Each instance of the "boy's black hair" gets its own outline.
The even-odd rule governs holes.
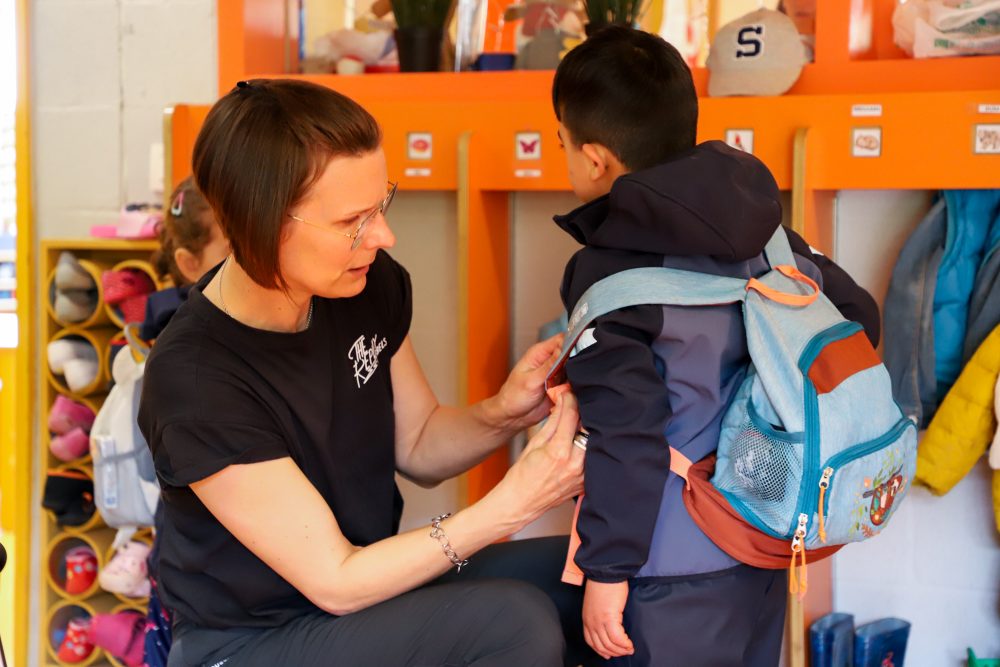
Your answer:
[[[597,32],[567,54],[559,65],[554,78],[552,93],[556,117],[570,131],[573,144],[598,143],[610,149],[630,172],[651,167],[695,146],[698,112],[698,101],[690,70],[677,50],[660,37],[624,26],[610,26]]]

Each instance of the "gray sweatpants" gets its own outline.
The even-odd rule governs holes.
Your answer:
[[[167,667],[271,667],[282,666],[309,667],[554,667],[601,664],[600,658],[583,643],[581,620],[582,588],[559,582],[567,547],[567,537],[553,537],[495,544],[479,552],[458,575],[453,571],[426,586],[349,615],[337,617],[317,612],[271,630],[189,630],[175,633]]]

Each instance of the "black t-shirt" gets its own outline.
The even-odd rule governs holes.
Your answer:
[[[161,488],[164,509],[159,570],[162,597],[183,622],[207,628],[274,627],[317,608],[233,537],[204,506],[188,486],[230,465],[291,457],[328,503],[348,541],[361,547],[396,533],[403,504],[394,480],[394,414],[389,362],[409,331],[412,307],[409,273],[381,250],[369,271],[365,289],[356,297],[339,299],[315,298],[311,326],[299,333],[278,333],[249,328],[226,315],[201,294],[214,271],[203,278],[157,340],[147,364],[138,422],[151,448]]]

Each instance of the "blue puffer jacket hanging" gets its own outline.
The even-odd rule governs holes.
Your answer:
[[[935,374],[937,382],[937,400],[941,400],[954,383],[963,367],[963,354],[970,313],[969,306],[976,284],[976,277],[984,258],[1000,241],[1000,190],[950,190],[944,192],[948,220],[944,252],[938,272],[934,300],[934,334]]]
[[[905,243],[894,268],[884,308],[885,334],[885,363],[890,372],[897,400],[906,414],[915,417],[922,426],[928,424],[938,405],[958,376],[964,364],[989,332],[1000,322],[1000,294],[992,286],[1000,287],[1000,190],[946,190]]]

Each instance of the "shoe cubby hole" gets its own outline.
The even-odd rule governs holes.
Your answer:
[[[66,464],[88,466],[92,466],[92,458],[89,451],[84,455],[70,461],[65,461],[55,456],[51,451],[52,441],[59,435],[48,429],[49,417],[54,407],[55,402],[59,395],[63,395],[70,399],[85,405],[93,411],[96,417],[104,396],[88,396],[84,397],[76,396],[63,391],[59,392],[53,392],[52,398],[43,417],[42,425],[43,431],[42,437],[44,442],[48,458],[48,468],[52,469]],[[89,430],[87,430],[88,435],[89,439]]]
[[[121,603],[112,608],[110,613],[115,614],[129,611],[138,612],[145,618],[147,615],[147,603],[140,601],[131,600]],[[125,661],[105,650],[104,657],[114,667],[127,667]]]
[[[150,262],[137,259],[125,259],[114,265],[110,270],[115,271],[128,270],[137,271],[143,273],[151,279],[154,291],[161,289],[166,285],[160,279],[154,267]],[[119,328],[124,328],[126,323],[122,311],[118,304],[112,305],[102,299],[103,306],[110,321]]]
[[[59,524],[55,515],[51,510],[43,509],[49,520],[49,534],[64,533],[71,534],[75,536],[86,534],[91,531],[107,527],[91,498],[90,505],[92,510],[86,521],[78,525]],[[80,463],[59,465],[51,470],[57,472],[67,472],[83,474],[93,481],[93,471],[91,466]],[[102,540],[101,545],[102,550],[98,555],[99,561],[103,555],[104,545]]]
[[[60,326],[69,327],[89,328],[108,324],[109,320],[107,313],[103,305],[103,298],[101,282],[101,274],[108,268],[106,264],[77,256],[77,261],[93,283],[92,287],[86,290],[92,296],[94,304],[87,317],[73,321],[58,317],[55,305],[58,288],[56,283],[58,260],[47,276],[45,306],[49,317]]]
[[[101,565],[101,560],[104,550],[102,546],[95,543],[94,535],[63,533],[55,538],[48,546],[46,560],[47,566],[45,571],[47,580],[52,590],[62,597],[73,599],[81,599],[92,595],[98,589],[97,574]],[[76,592],[70,592],[67,588],[67,584],[70,577],[69,570],[66,560],[68,554],[78,548],[87,548],[94,556],[95,568],[93,572],[93,581],[86,589]]]
[[[48,350],[46,349],[45,372],[53,388],[59,393],[65,394],[77,401],[108,391],[110,378],[107,368],[108,341],[119,331],[112,328],[103,327],[95,329],[68,328],[58,331],[52,338],[49,343],[65,339],[85,342],[95,353],[97,364],[97,374],[89,384],[80,386],[74,391],[69,385],[65,373],[56,373],[48,362]]]
[[[148,597],[130,597],[116,592],[111,594],[125,606],[129,606],[135,608],[145,608],[148,604]],[[131,537],[129,541],[141,542],[152,548],[153,538],[151,530],[143,528],[139,530]],[[115,556],[116,550],[113,544],[109,544],[105,553],[105,563],[110,563]]]
[[[64,602],[51,608],[44,631],[47,639],[45,643],[50,657],[57,665],[75,665],[79,667],[84,667],[93,663],[102,652],[95,647],[88,656],[79,662],[70,663],[59,660],[58,651],[64,640],[70,622],[77,618],[91,619],[95,613],[93,608],[90,604],[83,602]]]

